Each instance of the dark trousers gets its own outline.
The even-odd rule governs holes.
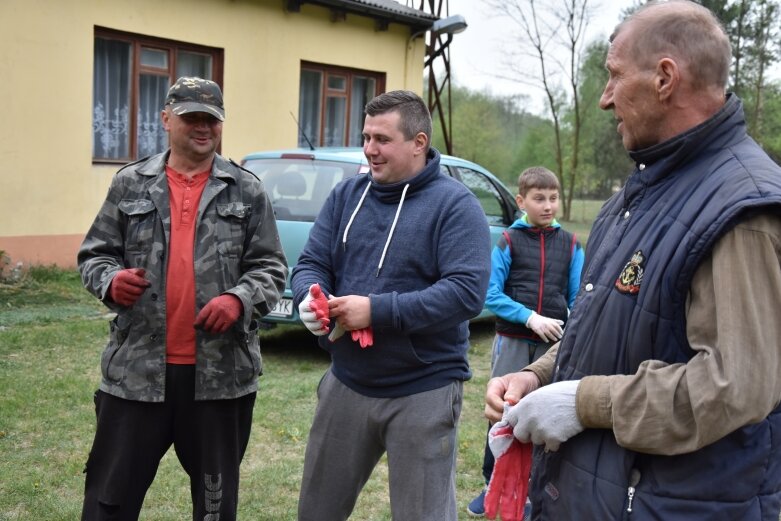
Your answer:
[[[551,344],[510,337],[497,334],[494,339],[492,350],[491,377],[503,376],[520,370],[539,359],[550,348]],[[486,485],[490,480],[494,466],[495,460],[488,443],[487,434],[484,449],[484,457],[482,471]],[[489,422],[487,431],[490,431],[491,424]]]
[[[239,481],[239,467],[249,439],[255,396],[255,392],[237,399],[202,401],[194,401],[195,367],[169,364],[166,371],[166,399],[162,404],[126,400],[98,391],[95,395],[97,430],[86,466],[85,495],[81,521],[134,521],[138,519],[144,497],[155,476],[160,460],[172,444],[182,466],[190,478],[194,521],[232,521],[236,519]]]
[[[484,458],[483,462],[482,471],[485,481],[486,485],[490,482],[491,477],[495,463],[495,459],[491,450],[488,444],[488,436],[486,436],[486,441],[484,449]],[[489,424],[488,431],[490,431],[491,424]]]

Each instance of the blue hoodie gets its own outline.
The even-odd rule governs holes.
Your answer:
[[[455,380],[468,380],[472,375],[467,361],[468,341],[468,321],[482,310],[490,273],[490,236],[486,218],[476,198],[464,185],[440,172],[439,153],[431,148],[425,168],[412,178],[393,184],[378,184],[369,174],[356,176],[342,182],[332,190],[312,229],[292,276],[292,286],[297,304],[305,297],[311,284],[319,283],[326,294],[370,296],[374,345],[362,350],[347,333],[333,343],[321,336],[319,345],[331,353],[333,374],[343,383],[360,394],[373,397],[400,397],[443,387]]]

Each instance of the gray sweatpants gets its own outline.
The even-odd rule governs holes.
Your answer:
[[[362,489],[382,455],[387,451],[391,510],[393,521],[457,521],[455,490],[455,471],[457,426],[462,404],[463,382],[457,381],[438,389],[398,398],[372,398],[356,393],[340,382],[329,369],[318,386],[318,402],[307,445],[299,502],[298,521],[339,521],[348,519]]]
[[[496,377],[519,371],[539,358],[552,346],[552,343],[535,342],[524,339],[509,337],[496,334],[492,347],[491,378]]]

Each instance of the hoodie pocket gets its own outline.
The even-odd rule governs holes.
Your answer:
[[[405,335],[379,334],[375,330],[373,346],[361,350],[357,343],[353,341],[348,332],[330,346],[329,350],[335,365],[349,378],[361,384],[370,387],[379,387],[404,385],[419,377],[426,367],[430,364],[419,357],[409,337]]]

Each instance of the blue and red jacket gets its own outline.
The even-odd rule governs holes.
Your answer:
[[[532,227],[524,216],[513,223],[503,234],[492,251],[492,269],[485,306],[497,315],[496,330],[499,335],[542,341],[533,331],[524,325],[533,312],[549,318],[559,319],[565,322],[577,294],[584,257],[583,250],[575,235],[566,231],[555,221],[546,228]]]

